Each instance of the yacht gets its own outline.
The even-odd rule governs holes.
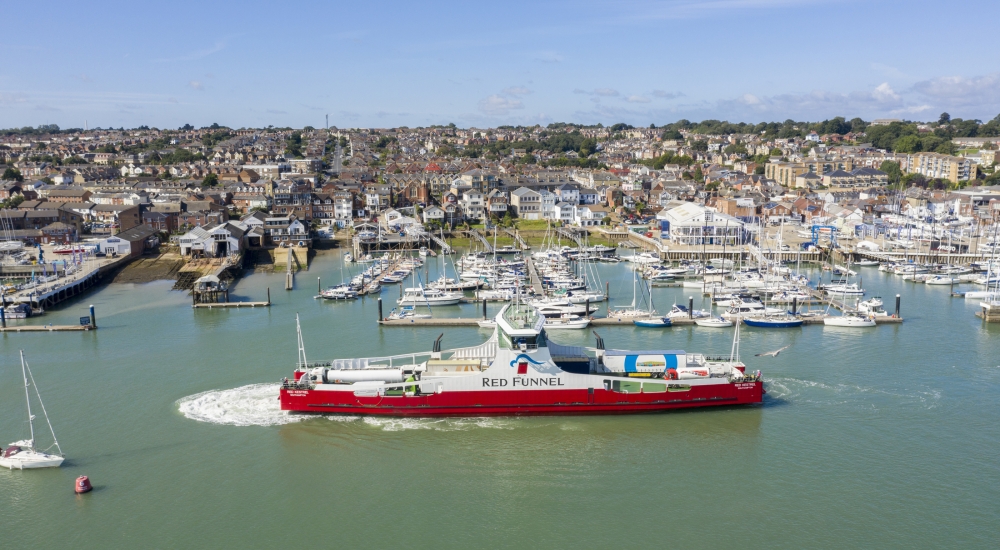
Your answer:
[[[694,322],[699,326],[713,328],[724,328],[733,326],[733,322],[722,317],[712,317],[708,318],[698,319]]]
[[[577,329],[585,329],[590,323],[590,319],[586,317],[582,317],[574,314],[563,314],[558,317],[546,317],[544,324],[544,328],[548,330]]]
[[[829,316],[824,318],[824,326],[830,326],[858,328],[876,327],[876,322],[874,316],[862,314],[858,312],[845,312],[845,314],[840,316]]]
[[[10,443],[0,454],[0,467],[7,467],[11,469],[31,469],[53,467],[60,467],[64,460],[64,456],[55,435],[53,428],[43,404],[32,374],[24,358],[23,350],[20,355],[25,391],[30,438]],[[53,443],[52,447],[57,448],[57,453],[48,453],[51,448],[42,450],[36,448],[35,434],[33,424],[35,417],[31,412],[29,387],[34,387],[38,401],[52,435]]]
[[[879,297],[874,297],[868,300],[860,301],[858,304],[858,311],[865,315],[879,317],[885,317],[889,316],[888,312],[883,308],[883,300]]]
[[[408,306],[426,305],[433,306],[458,305],[464,297],[463,293],[455,292],[449,292],[417,286],[404,289],[404,294],[396,303],[401,306]]]
[[[345,284],[330,287],[320,292],[319,297],[330,300],[349,300],[356,299],[358,295],[357,291],[353,290],[349,285]]]

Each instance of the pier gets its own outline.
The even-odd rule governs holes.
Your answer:
[[[519,248],[523,251],[529,250],[531,248],[524,239],[520,235],[516,230],[506,229],[506,228],[502,230],[514,239]]]
[[[535,268],[532,259],[529,257],[525,257],[525,265],[527,266],[531,284],[536,294],[540,295],[544,295],[544,288]]]
[[[471,239],[477,241],[484,246],[484,251],[491,254],[494,250],[492,246],[483,234],[476,229],[472,228],[465,233],[470,236]]]
[[[474,318],[460,318],[405,319],[389,320],[380,320],[379,325],[393,327],[407,326],[418,327],[478,327],[478,322],[484,320],[480,317]],[[643,319],[603,317],[591,319],[590,326],[595,327],[624,326],[633,326],[633,321]],[[671,319],[672,326],[696,326],[696,320],[692,318]],[[893,317],[876,317],[876,324],[899,324],[903,322],[903,318]],[[804,325],[823,325],[823,319],[827,316],[815,316],[802,319]]]

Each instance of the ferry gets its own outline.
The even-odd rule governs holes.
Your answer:
[[[544,415],[646,413],[698,407],[761,404],[765,392],[760,371],[748,373],[738,354],[738,330],[729,356],[714,357],[677,350],[608,350],[599,336],[594,348],[561,345],[549,340],[545,327],[546,317],[530,305],[517,303],[506,305],[496,317],[492,336],[482,345],[441,351],[441,335],[434,343],[431,351],[386,357],[308,362],[299,329],[299,358],[292,378],[283,379],[279,392],[280,409],[294,412],[427,417],[450,416]]]

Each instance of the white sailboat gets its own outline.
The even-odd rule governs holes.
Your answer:
[[[25,361],[23,351],[21,351],[22,376],[24,380],[30,435],[30,439],[17,441],[8,445],[0,455],[0,466],[12,469],[27,469],[53,467],[59,467],[65,459],[58,442],[30,370]],[[40,450],[35,447],[35,436],[33,426],[34,417],[31,413],[29,385],[34,387],[40,405],[53,438],[53,445],[59,453],[53,454],[46,452],[52,448]]]

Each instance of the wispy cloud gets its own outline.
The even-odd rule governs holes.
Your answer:
[[[493,94],[479,101],[478,107],[481,112],[491,116],[504,116],[509,114],[511,110],[523,109],[525,105],[518,99],[497,94]]]
[[[540,51],[532,53],[532,59],[544,63],[559,63],[564,60],[564,56],[557,52],[549,50],[550,51]]]
[[[680,92],[670,92],[662,90],[653,90],[652,95],[658,98],[667,99],[674,99],[685,96]]]
[[[155,63],[163,63],[189,61],[199,60],[219,52],[226,48],[226,43],[219,41],[221,42],[216,42],[214,46],[175,57],[170,57],[160,58],[152,60]]]
[[[202,83],[199,81],[195,80],[191,80],[188,85],[194,90],[203,91],[204,87]]]
[[[647,97],[638,95],[631,95],[626,98],[626,101],[632,103],[647,103],[651,102],[651,99]]]
[[[579,94],[592,95],[604,97],[612,97],[619,96],[620,92],[614,89],[610,88],[599,88],[592,90],[586,90],[577,88],[573,90],[573,94]]]
[[[617,7],[624,12],[626,20],[679,19],[687,19],[703,17],[713,17],[721,13],[729,13],[750,10],[787,9],[802,6],[813,6],[823,3],[843,2],[848,0],[712,0],[708,1],[692,0],[663,0],[654,2],[635,2],[621,4]]]
[[[504,89],[501,93],[505,95],[513,96],[526,95],[530,94],[534,91],[522,86],[513,86]]]
[[[993,107],[1000,103],[1000,72],[968,78],[959,76],[944,76],[918,82],[913,85],[913,90],[929,99],[949,105],[962,107],[973,106],[984,106]]]

